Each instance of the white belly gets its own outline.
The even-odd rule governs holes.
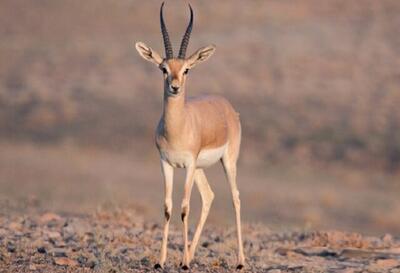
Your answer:
[[[188,151],[181,151],[161,150],[160,153],[162,159],[166,161],[172,166],[175,168],[185,168],[190,165],[193,164],[194,159],[192,154]]]
[[[161,150],[160,153],[162,159],[166,161],[172,166],[176,168],[185,168],[193,164],[194,160],[192,153],[188,151],[181,151]],[[197,168],[203,168],[208,167],[212,165],[221,159],[226,149],[227,144],[217,148],[201,150],[199,154],[195,163]]]
[[[226,149],[227,145],[228,144],[223,145],[223,146],[216,148],[204,150],[201,150],[198,156],[196,163],[196,167],[200,168],[204,168],[212,165],[221,159]]]

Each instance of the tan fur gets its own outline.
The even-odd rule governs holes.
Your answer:
[[[240,125],[238,115],[234,110],[227,100],[222,97],[216,96],[206,96],[185,100],[184,96],[177,98],[167,98],[167,100],[177,100],[167,102],[166,109],[159,123],[156,133],[156,142],[158,149],[165,150],[169,149],[187,151],[191,152],[195,159],[201,150],[221,147],[240,135]]]
[[[164,97],[163,112],[156,130],[156,144],[160,154],[165,184],[165,213],[166,217],[159,266],[163,267],[166,259],[169,224],[172,208],[173,168],[186,168],[186,176],[184,188],[184,195],[181,206],[182,212],[184,247],[182,263],[187,268],[192,259],[211,205],[214,195],[202,169],[221,160],[231,188],[236,217],[238,242],[238,259],[239,269],[244,265],[244,258],[241,234],[239,192],[236,185],[236,165],[239,154],[241,135],[241,128],[238,114],[227,100],[220,96],[202,96],[186,99],[186,93],[185,86],[187,75],[185,71],[192,69],[195,65],[208,59],[215,50],[215,46],[210,46],[198,49],[193,55],[186,59],[177,59],[161,60],[158,53],[142,43],[137,43],[136,47],[142,57],[151,62],[157,64],[164,74]],[[190,199],[194,180],[199,189],[203,204],[201,216],[191,245],[189,250],[188,229],[188,217],[190,209]]]

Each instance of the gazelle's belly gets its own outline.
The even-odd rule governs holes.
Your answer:
[[[185,168],[193,164],[194,160],[194,158],[191,152],[187,151],[162,150],[161,148],[160,153],[160,155],[162,159],[169,163],[169,164],[175,168]]]
[[[193,154],[189,151],[181,151],[165,150],[161,149],[160,152],[161,158],[166,161],[172,166],[176,168],[185,168],[195,163],[197,168],[203,168],[208,167],[212,165],[221,159],[226,149],[227,144],[216,148],[210,149],[205,149],[201,150],[196,160],[194,158]]]
[[[221,159],[226,149],[227,145],[228,144],[223,145],[223,146],[211,149],[207,149],[201,150],[196,161],[196,166],[199,168],[203,168],[208,167],[212,165]]]

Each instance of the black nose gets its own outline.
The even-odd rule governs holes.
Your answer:
[[[176,93],[179,89],[179,87],[175,86],[171,86],[172,90]]]

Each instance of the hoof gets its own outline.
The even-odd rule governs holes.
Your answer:
[[[154,269],[162,269],[162,266],[158,263],[154,265]]]
[[[238,264],[236,268],[238,270],[239,270],[243,269],[244,265],[242,264]]]
[[[187,265],[183,265],[182,268],[184,270],[189,270],[189,267]]]

